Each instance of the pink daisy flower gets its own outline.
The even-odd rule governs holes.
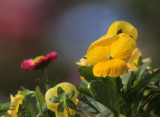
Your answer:
[[[21,64],[21,68],[24,70],[39,69],[46,67],[49,63],[55,60],[58,56],[59,55],[55,52],[52,52],[50,53],[45,56],[39,56],[33,59],[32,58],[27,60],[24,60]]]

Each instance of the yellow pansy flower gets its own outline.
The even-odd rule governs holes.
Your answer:
[[[137,64],[138,66],[138,61],[140,56],[142,56],[141,51],[137,48],[135,48],[129,61],[128,62],[127,67],[128,65],[129,71],[137,71],[138,69]],[[144,63],[151,60],[150,58],[145,58],[147,59],[143,59],[142,62]]]
[[[88,49],[87,54],[87,60],[89,64],[93,65],[93,71],[94,75],[100,77],[104,77],[108,76],[115,77],[122,75],[127,69],[127,65],[126,63],[130,58],[132,54],[132,53],[136,46],[136,42],[128,35],[124,33],[121,33],[121,34],[108,37],[104,36],[104,37],[92,43]]]
[[[75,91],[75,93],[72,99],[72,100],[76,105],[76,101],[78,94],[78,92],[76,88],[73,84],[65,82],[61,83],[50,89],[46,92],[45,97],[46,102],[48,110],[49,108],[50,110],[55,112],[56,116],[57,117],[68,117],[67,114],[67,112],[65,108],[64,111],[61,115],[58,115],[57,110],[57,109],[59,105],[59,103],[55,103],[50,101],[49,99],[54,96],[57,96],[57,88],[60,87],[63,89],[66,94],[70,91],[73,90]],[[69,108],[70,112],[71,115],[74,116],[76,111],[72,109]]]
[[[22,104],[22,101],[24,96],[20,94],[18,94],[14,97],[13,95],[10,95],[11,100],[11,104],[10,111],[9,109],[7,113],[11,115],[13,117],[18,117],[17,114],[19,107],[20,104]],[[3,116],[1,117],[5,117],[7,116]]]
[[[108,31],[106,36],[111,36],[116,35],[120,33],[126,33],[127,34],[135,40],[137,40],[138,33],[136,28],[134,26],[127,22],[123,21],[117,21],[113,23],[110,27]]]

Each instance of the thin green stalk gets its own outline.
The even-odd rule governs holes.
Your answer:
[[[47,81],[48,79],[47,73],[46,73],[45,69],[42,69],[41,71],[44,79]],[[50,89],[49,88],[49,85],[47,84],[45,84],[46,90]]]
[[[35,97],[37,101],[37,105],[39,108],[40,114],[44,115],[43,114],[42,106],[38,97],[36,93],[34,92]]]

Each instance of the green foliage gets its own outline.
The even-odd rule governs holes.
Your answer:
[[[76,110],[77,108],[77,107],[72,100],[66,100],[66,102],[69,108]]]
[[[75,93],[75,91],[73,90],[69,91],[67,94],[67,98],[71,100],[73,97]]]
[[[49,100],[52,102],[56,103],[60,103],[61,99],[59,97],[55,96],[53,98],[52,96]]]
[[[142,66],[143,64],[143,57],[141,55],[138,60],[138,66]]]
[[[33,115],[32,114],[34,113],[29,113],[25,108],[23,108],[21,104],[19,105],[18,114],[17,112],[18,117],[33,117]]]
[[[113,117],[114,116],[112,112],[108,109],[106,109],[106,110],[101,112],[96,115],[96,117]]]
[[[141,78],[143,75],[148,66],[150,65],[151,61],[149,61],[147,62],[140,67],[135,73],[135,74],[137,78],[134,82],[134,86],[138,84],[141,79]]]
[[[62,101],[58,106],[57,110],[58,114],[59,115],[63,113],[64,109],[64,103]]]
[[[81,110],[77,110],[75,116],[76,117],[87,117]]]
[[[23,90],[19,92],[18,93],[22,95],[24,95],[24,97],[22,101],[22,105],[19,106],[18,115],[19,113],[20,117],[30,117],[28,116],[33,117],[35,117],[36,113],[32,102],[32,98],[34,97],[34,92],[32,91],[27,90],[29,89],[22,88]]]
[[[100,111],[87,99],[84,95],[80,94],[79,93],[78,98],[79,100],[85,103],[93,109],[95,110],[95,113],[99,113]]]
[[[12,117],[6,112],[8,111],[10,107],[10,103],[3,103],[5,104],[0,104],[0,116],[3,116],[4,115],[8,117]]]
[[[116,80],[115,78],[107,78],[103,79],[103,83],[102,81],[92,81],[91,83],[90,92],[94,99],[104,105],[112,111],[113,113],[118,114],[118,113],[121,108],[125,103],[125,102],[119,93],[117,89]]]
[[[89,82],[88,81],[84,79],[84,81],[83,79],[80,83],[80,86],[78,87],[78,91],[86,95],[91,97],[90,92],[88,88],[88,84]]]
[[[84,77],[87,81],[90,81],[94,79],[95,77],[93,74],[93,68],[89,66],[82,66],[78,68],[77,72],[78,72],[80,76]]]
[[[48,85],[50,88],[53,87],[59,83],[52,81],[44,79],[37,79],[37,81],[45,85]]]
[[[58,97],[62,97],[65,93],[64,90],[60,87],[57,88],[57,93]]]
[[[43,112],[43,116],[46,117],[55,117],[55,113],[47,108],[46,102],[43,106],[43,110],[42,108]]]
[[[42,108],[45,103],[45,99],[43,94],[38,86],[37,85],[35,92],[35,96],[37,100],[37,107],[39,111],[39,113],[42,113]]]
[[[80,86],[78,89],[80,92],[78,99],[85,103],[84,105],[86,104],[93,109],[92,112],[90,108],[90,112],[97,113],[95,117],[114,117],[112,116],[118,117],[120,113],[121,114],[132,117],[151,116],[154,112],[155,116],[160,114],[158,104],[160,104],[160,96],[159,92],[160,90],[160,86],[156,84],[160,82],[160,70],[155,71],[154,73],[150,66],[151,61],[146,62],[144,63],[141,56],[138,61],[138,65],[139,69],[137,71],[127,72],[126,75],[122,75],[121,78],[113,78],[109,77],[103,78],[99,78],[94,76],[92,71],[92,67],[87,67],[83,66],[78,69],[78,74],[79,72],[80,76],[84,77],[85,79],[81,81]],[[102,106],[103,104],[102,109],[97,108],[99,107],[98,103],[92,103],[84,96],[88,96],[93,100],[99,102]],[[147,88],[150,92],[146,93],[145,92]],[[148,108],[144,108],[146,104],[148,104]],[[89,88],[88,85],[89,83],[91,83]],[[149,73],[149,69],[151,73]]]
[[[70,115],[69,112],[70,114],[69,107],[71,109],[75,109],[76,111],[77,108],[73,101],[72,100],[73,96],[74,98],[75,92],[74,90],[71,90],[66,94],[62,88],[60,87],[58,87],[57,90],[57,96],[54,96],[49,99],[50,101],[55,103],[59,103],[58,106],[57,111],[58,115],[61,115],[64,111],[65,108],[66,110],[68,115]]]
[[[78,68],[78,72],[80,76],[84,77],[77,89],[78,89],[78,97],[80,103],[78,107],[72,100],[75,94],[75,90],[71,90],[67,93],[60,87],[57,88],[57,96],[52,96],[49,100],[54,103],[57,103],[58,108],[56,114],[60,115],[66,110],[68,117],[71,117],[70,109],[76,110],[76,114],[75,117],[85,117],[89,116],[102,117],[119,117],[121,114],[127,117],[158,117],[160,114],[159,107],[160,109],[160,69],[154,72],[154,70],[150,68],[151,61],[143,62],[143,58],[140,56],[137,64],[138,70],[136,71],[127,71],[126,74],[116,78],[108,77],[102,78],[104,77],[98,77],[94,76],[93,71],[93,66],[82,66]],[[39,87],[37,86],[34,92],[24,88],[17,93],[24,96],[22,102],[19,106],[17,113],[18,117],[55,117],[55,113],[48,109],[46,104],[44,95],[41,91]],[[12,117],[6,112],[10,109],[11,103],[6,103],[4,104],[0,104],[0,116],[4,115],[8,117]],[[39,79],[38,81],[42,83],[46,86],[46,90],[50,87],[54,87],[57,83],[50,81],[46,79]],[[33,104],[34,98],[36,98],[36,101],[38,112],[37,114]],[[43,73],[44,77],[48,77],[47,76],[44,71]],[[121,33],[120,29],[117,33]]]

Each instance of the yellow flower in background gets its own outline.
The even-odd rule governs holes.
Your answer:
[[[76,62],[77,65],[82,66],[89,66],[88,61],[87,63],[87,59],[83,58],[81,58],[79,62]],[[84,78],[84,77],[80,77],[82,81]]]
[[[87,59],[83,58],[81,58],[79,62],[76,62],[77,65],[82,66],[89,66],[88,61],[87,63]]]
[[[121,114],[120,113],[119,117],[127,117],[125,115]]]
[[[116,35],[121,33],[125,33],[129,35],[131,37],[136,41],[138,36],[138,34],[137,30],[134,26],[127,22],[123,21],[117,21],[113,23],[110,27],[108,31],[106,36],[111,36]]]
[[[19,107],[20,104],[22,104],[22,101],[24,97],[23,95],[18,94],[14,97],[13,95],[10,96],[11,100],[11,104],[10,111],[9,109],[7,113],[11,115],[13,117],[18,117],[17,114]],[[7,116],[3,116],[1,117],[5,117]]]
[[[137,71],[138,67],[136,66],[138,63],[139,57],[142,56],[142,55],[139,49],[137,48],[135,48],[129,61],[127,65],[129,69],[129,71]]]
[[[127,65],[129,69],[129,71],[137,71],[138,69],[138,63],[139,57],[141,57],[142,56],[141,51],[137,48],[135,48],[129,61]],[[150,58],[147,58],[142,60],[143,63],[147,62],[151,60]]]
[[[76,88],[73,84],[65,82],[63,83],[61,83],[50,89],[46,92],[45,97],[46,102],[48,110],[49,108],[50,110],[55,112],[56,116],[57,117],[68,117],[67,114],[67,112],[65,108],[64,111],[61,115],[58,115],[57,110],[59,103],[55,103],[50,101],[49,99],[54,96],[57,96],[57,88],[60,87],[63,89],[66,94],[70,91],[73,90],[75,91],[75,93],[72,99],[72,100],[76,105],[76,101],[78,94],[78,92]],[[69,108],[71,115],[74,116],[76,111],[72,109]]]
[[[121,33],[121,34],[108,37],[105,36],[98,40],[92,43],[88,49],[87,54],[87,60],[89,64],[93,65],[93,71],[94,75],[100,77],[104,77],[108,76],[115,77],[119,76],[126,72],[127,68],[127,64],[126,63],[130,58],[132,54],[132,53],[136,46],[136,42],[128,35],[124,33]]]

